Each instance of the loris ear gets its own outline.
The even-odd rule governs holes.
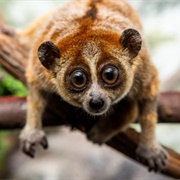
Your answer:
[[[43,43],[39,46],[38,51],[38,56],[41,63],[45,68],[50,69],[52,70],[54,63],[55,65],[55,60],[56,58],[60,58],[60,52],[57,46],[53,43],[49,41],[47,41]]]
[[[124,31],[121,36],[120,40],[121,46],[122,44],[123,49],[127,50],[129,54],[131,59],[132,59],[137,56],[141,48],[142,41],[140,33],[137,30],[133,29],[128,29]]]

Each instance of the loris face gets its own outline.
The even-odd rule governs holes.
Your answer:
[[[59,82],[63,82],[63,88],[60,84],[59,89],[59,93],[63,96],[65,100],[72,104],[76,106],[81,107],[89,113],[93,115],[100,115],[104,113],[109,109],[111,105],[119,100],[124,94],[126,88],[124,83],[129,80],[126,77],[124,70],[122,66],[115,57],[111,56],[102,58],[100,54],[95,54],[96,58],[89,59],[87,54],[83,56],[83,53],[80,61],[76,62],[70,63],[65,72],[63,77],[61,76],[61,72],[57,73],[59,74],[57,78]],[[97,48],[93,43],[88,45],[93,48]]]
[[[41,62],[49,71],[53,72],[59,94],[64,100],[73,105],[84,109],[88,113],[92,115],[101,115],[107,112],[111,106],[121,100],[129,91],[132,85],[134,75],[132,59],[137,56],[141,47],[141,39],[140,35],[136,30],[128,29],[122,33],[120,39],[113,43],[97,38],[93,40],[92,39],[84,40],[83,43],[74,44],[73,47],[68,46],[67,51],[60,51],[64,48],[59,48],[51,42],[45,42],[38,48],[38,55]]]

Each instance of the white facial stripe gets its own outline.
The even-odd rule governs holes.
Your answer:
[[[101,52],[98,46],[93,42],[89,42],[85,43],[85,44],[82,50],[82,54],[85,59],[95,62],[97,61],[101,53]]]
[[[93,82],[97,81],[96,72],[96,65],[100,57],[101,53],[101,51],[97,45],[93,42],[89,42],[85,44],[82,50],[82,54],[83,58],[87,61],[87,65],[88,64],[91,71],[91,77],[93,81]]]

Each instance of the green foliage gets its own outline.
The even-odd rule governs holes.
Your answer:
[[[0,96],[7,95],[25,96],[27,93],[27,91],[23,84],[19,81],[14,79],[13,77],[7,74],[5,74],[1,80],[0,78]]]
[[[8,133],[9,132],[0,131],[0,172],[3,168],[3,164],[4,160],[8,147],[8,142],[6,140],[6,138],[5,138]]]

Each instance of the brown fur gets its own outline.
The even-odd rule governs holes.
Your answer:
[[[29,39],[33,39],[33,43],[32,50],[30,54],[30,60],[27,68],[26,75],[29,86],[29,93],[28,108],[27,123],[25,128],[21,135],[21,139],[26,141],[28,138],[29,127],[39,129],[41,129],[41,123],[39,123],[44,107],[41,105],[45,103],[41,95],[40,90],[58,93],[66,101],[72,105],[86,109],[86,98],[89,94],[90,88],[94,91],[99,90],[111,105],[110,110],[106,112],[98,123],[89,134],[89,138],[95,142],[102,143],[108,140],[119,132],[126,129],[129,124],[138,118],[141,123],[142,131],[139,149],[136,151],[140,153],[146,148],[152,147],[150,153],[154,154],[158,157],[162,153],[166,154],[161,148],[157,148],[154,134],[157,117],[157,102],[156,98],[158,94],[158,76],[155,67],[152,65],[143,40],[141,49],[139,53],[132,56],[129,48],[123,49],[126,44],[131,48],[131,43],[136,43],[136,38],[127,43],[121,44],[120,40],[124,31],[132,28],[138,31],[143,39],[142,31],[140,22],[136,13],[126,1],[122,0],[113,1],[113,0],[75,0],[62,7],[49,13],[42,17],[29,27],[26,31],[19,33],[19,38],[24,39],[25,35],[28,35]],[[39,46],[45,41],[49,41],[53,42],[60,52],[60,58],[55,58],[53,68],[49,69],[43,66],[38,59],[37,53]],[[67,78],[72,69],[79,66],[84,68],[88,75],[90,85],[82,93],[74,93],[72,90]],[[118,84],[113,87],[105,86],[100,76],[103,67],[110,63],[116,65],[121,72]],[[148,160],[152,158],[142,154],[142,159]],[[114,122],[109,120],[119,116],[119,121]],[[29,42],[26,36],[26,43]],[[159,169],[162,165],[157,165]],[[31,45],[26,44],[28,48]],[[139,47],[134,49],[138,51]]]

